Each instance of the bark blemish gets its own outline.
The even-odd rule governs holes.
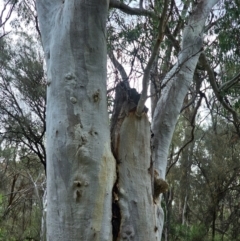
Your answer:
[[[100,100],[100,90],[99,89],[93,94],[93,98],[94,102],[99,102]]]
[[[84,188],[88,186],[90,184],[83,178],[78,178],[80,177],[76,178],[73,182],[74,198],[77,201],[75,202],[79,202],[81,198],[83,195]]]
[[[93,127],[92,127],[89,132],[90,135],[95,136],[93,135],[97,136],[98,134],[99,133],[95,130],[94,129]]]
[[[47,83],[46,82],[47,86],[50,86],[51,82],[51,78],[48,78]]]
[[[166,181],[159,177],[159,175],[157,171],[155,169],[154,172],[154,199],[157,199],[161,193],[163,193],[167,191],[168,189],[168,183]]]
[[[77,190],[76,192],[77,200],[81,197],[81,190]]]
[[[66,81],[71,80],[76,78],[75,75],[69,72],[69,74],[68,72],[65,76],[65,79]]]
[[[134,240],[134,238],[135,234],[134,229],[132,225],[127,225],[123,227],[123,232],[122,236],[123,240],[125,240],[129,241]]]
[[[87,137],[84,135],[81,136],[82,145],[85,145],[87,142]]]
[[[82,195],[82,190],[76,190],[75,197],[76,202],[79,202]]]
[[[46,59],[50,59],[50,50],[48,48],[45,53],[45,57]]]
[[[77,187],[81,187],[82,183],[81,185],[81,181],[74,181],[74,183]]]
[[[77,99],[74,97],[70,97],[70,101],[74,104],[76,104],[77,103]]]

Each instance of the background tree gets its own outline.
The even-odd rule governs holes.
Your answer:
[[[1,131],[1,136],[2,140],[19,145],[31,153],[33,153],[38,156],[40,162],[46,167],[46,157],[44,144],[45,124],[45,113],[46,101],[45,92],[46,84],[43,67],[42,59],[40,53],[36,51],[37,45],[34,46],[34,41],[29,37],[24,34],[23,35],[16,46],[10,46],[4,41],[2,41],[1,61],[0,86],[1,94],[0,109]]]
[[[1,179],[0,194],[0,223],[1,227],[0,232],[0,240],[40,240],[42,208],[42,194],[45,187],[45,176],[40,163],[36,155],[22,157],[19,161],[16,153],[20,153],[18,147],[8,146],[4,145],[4,147],[1,151],[1,168],[0,175]]]
[[[194,140],[191,144],[193,150],[187,157],[190,166],[188,170],[188,181],[190,184],[188,187],[188,198],[186,204],[185,213],[183,213],[183,206],[181,197],[186,188],[186,184],[179,181],[185,170],[181,165],[172,166],[167,177],[171,188],[165,196],[166,206],[166,214],[170,211],[171,216],[167,221],[166,226],[169,230],[167,240],[237,240],[238,235],[234,237],[232,235],[232,226],[231,221],[236,222],[239,216],[237,212],[231,213],[232,208],[229,208],[229,199],[234,200],[235,195],[239,195],[238,179],[239,167],[238,154],[238,141],[232,141],[234,130],[233,126],[222,119],[215,125],[210,125],[204,128],[196,127],[195,136]],[[182,158],[186,158],[186,155],[182,154],[179,159],[180,163]],[[182,222],[182,215],[185,214],[185,223]],[[232,220],[230,216],[236,216]]]
[[[1,154],[0,169],[1,181],[0,194],[1,198],[0,209],[0,221],[1,225],[0,236],[0,240],[40,240],[41,224],[41,218],[43,210],[42,196],[45,189],[45,176],[44,171],[46,164],[46,157],[44,144],[45,124],[45,111],[46,101],[45,92],[46,84],[41,53],[38,49],[38,44],[34,36],[30,36],[22,32],[14,20],[13,31],[18,30],[18,33],[10,33],[1,39],[0,72],[0,91],[1,95],[0,106],[0,111],[1,129],[0,133],[1,147]]]

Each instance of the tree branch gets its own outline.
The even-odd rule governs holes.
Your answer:
[[[144,16],[155,17],[156,17],[155,13],[152,11],[147,10],[143,8],[132,8],[125,4],[116,0],[110,0],[110,2],[109,7],[114,8],[116,8],[120,10],[125,13],[132,15]]]
[[[238,82],[240,81],[240,73],[238,73],[234,78],[226,82],[219,87],[219,91],[224,91],[224,92],[226,91]]]
[[[149,60],[145,69],[143,78],[142,83],[142,91],[140,99],[137,107],[136,114],[137,116],[141,116],[142,110],[143,112],[144,107],[147,97],[147,93],[150,77],[150,72],[155,59],[159,52],[159,48],[162,41],[165,35],[166,22],[167,16],[167,12],[169,0],[165,0],[164,5],[163,11],[161,16],[158,28],[158,34],[157,39],[154,46]]]
[[[180,155],[186,146],[191,143],[194,139],[195,125],[195,121],[197,113],[198,110],[201,104],[201,103],[203,96],[200,96],[200,99],[198,100],[196,108],[194,110],[191,121],[190,123],[192,128],[191,132],[191,136],[189,140],[182,146],[178,152],[176,157],[173,163],[169,166],[166,173],[167,176],[169,172],[172,167],[178,162]]]
[[[181,49],[180,46],[178,39],[177,41],[176,39],[172,33],[171,32],[168,26],[167,25],[165,31],[166,35],[171,42],[174,47],[178,53],[179,53]]]
[[[15,6],[17,2],[16,0],[13,4],[11,0],[9,0],[9,1],[5,3],[1,12],[0,17],[0,27],[4,26],[5,24],[9,19],[10,18]],[[3,15],[6,9],[7,9],[7,5],[9,4],[12,4],[9,10],[8,11],[7,16],[6,16],[4,21],[3,19]]]
[[[237,114],[234,109],[233,109],[225,102],[220,90],[217,86],[215,79],[214,71],[212,69],[204,53],[202,53],[200,57],[200,61],[203,67],[204,67],[208,74],[210,83],[214,92],[215,95],[218,100],[226,110],[227,110],[231,113],[233,118],[233,122],[236,128],[239,135],[240,135],[239,128],[239,119]],[[238,74],[234,79],[236,78],[237,80],[240,76],[240,74]],[[226,87],[225,84],[224,86]],[[224,88],[223,86],[222,89]]]
[[[109,50],[108,53],[108,55],[113,64],[115,68],[119,71],[122,78],[122,80],[125,84],[126,85],[129,87],[128,77],[126,72],[122,65],[121,65],[115,57],[112,50]]]

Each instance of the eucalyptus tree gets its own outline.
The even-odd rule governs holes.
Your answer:
[[[20,149],[12,144],[7,145],[6,142],[0,149],[1,160],[0,167],[0,176],[1,180],[0,189],[0,224],[1,228],[0,233],[1,240],[40,240],[41,224],[42,202],[42,193],[44,189],[44,184],[45,178],[42,164],[39,161],[37,155],[26,155],[26,153],[21,153]],[[21,160],[18,157],[22,154]]]
[[[182,193],[186,193],[186,184],[181,181],[181,177],[185,171],[185,165],[174,165],[169,172],[167,177],[170,185],[172,193],[167,193],[170,197],[167,199],[166,206],[171,202],[175,204],[167,208],[171,211],[171,216],[168,220],[168,235],[166,240],[198,240],[237,240],[238,231],[234,229],[234,224],[239,218],[239,214],[236,210],[237,205],[235,201],[239,195],[238,175],[239,171],[239,141],[233,124],[228,121],[223,117],[217,116],[218,122],[208,120],[208,126],[202,127],[197,124],[194,139],[190,146],[193,146],[192,151],[187,153],[183,153],[180,158],[180,164],[185,161],[181,158],[186,158],[191,166],[188,170],[188,179],[187,202],[184,214],[182,199]],[[186,222],[183,224],[183,213]],[[181,128],[180,122],[177,129]]]
[[[38,156],[38,160],[46,167],[46,156],[44,144],[45,124],[45,116],[46,100],[45,96],[46,88],[46,82],[43,67],[43,60],[41,54],[37,49],[37,44],[31,37],[23,33],[22,33],[16,41],[16,45],[12,44],[11,46],[7,43],[13,40],[9,37],[1,40],[2,45],[0,61],[0,89],[1,93],[0,108],[0,123],[1,130],[0,134],[1,140],[6,144],[16,146],[21,150],[26,150],[20,154],[18,154],[20,158],[23,155],[33,154]]]
[[[86,2],[74,0],[37,0],[37,9],[47,69],[47,159],[47,200],[48,204],[47,219],[47,240],[161,240],[163,224],[163,212],[161,206],[161,193],[166,190],[167,184],[165,180],[168,151],[177,120],[185,97],[192,82],[196,68],[207,71],[217,98],[232,114],[235,123],[239,122],[236,111],[228,108],[221,93],[221,87],[217,87],[212,67],[204,54],[203,32],[212,28],[223,14],[214,14],[213,7],[219,0],[183,1],[179,8],[175,1],[139,1],[136,6],[128,5],[123,1],[100,1],[93,0]],[[106,42],[106,23],[109,7],[118,9],[126,14],[140,16],[149,19],[149,23],[157,24],[157,31],[152,39],[151,52],[143,66],[142,89],[140,94],[129,85],[128,76],[112,51],[108,52],[109,57],[121,75],[122,80],[116,87],[116,98],[111,123],[111,138],[107,111],[106,78],[107,47]],[[170,50],[174,48],[177,53],[174,66],[169,66],[166,60],[162,69],[164,74],[161,79],[161,94],[157,98],[153,98],[151,132],[145,105],[152,71],[157,65],[161,46],[165,36],[171,41]],[[176,22],[176,28],[170,25]],[[172,58],[169,53],[167,60]],[[234,84],[233,79],[228,84]],[[159,89],[153,89],[153,93]]]
[[[0,189],[1,203],[1,211],[0,215],[1,229],[1,238],[7,240],[17,239],[22,240],[29,238],[40,239],[41,213],[43,209],[42,202],[42,196],[45,186],[45,178],[44,171],[46,164],[46,159],[44,143],[46,97],[45,99],[46,85],[45,76],[43,68],[43,61],[41,53],[37,48],[38,45],[33,37],[19,31],[13,38],[11,34],[1,39],[0,72],[0,93],[1,97],[0,104],[0,154],[1,160],[0,165],[1,185]]]

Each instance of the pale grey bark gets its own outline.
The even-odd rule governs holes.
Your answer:
[[[111,208],[112,200],[112,189],[115,177],[115,161],[111,152],[110,143],[109,123],[107,111],[106,90],[106,60],[107,56],[105,27],[108,8],[108,0],[71,1],[49,0],[37,0],[37,7],[47,68],[48,83],[47,94],[47,141],[46,145],[47,155],[47,241],[62,240],[112,240]]]
[[[118,167],[118,175],[119,203],[121,215],[121,222],[119,240],[155,240],[155,225],[152,189],[150,161],[150,157],[151,153],[150,148],[150,125],[147,116],[145,115],[140,118],[136,117],[135,113],[131,112],[124,120],[122,124],[119,136],[118,159],[119,162]]]
[[[167,75],[163,81],[163,85],[166,85],[162,92],[161,98],[159,100],[153,117],[152,126],[153,137],[152,140],[152,156],[155,169],[161,178],[165,179],[168,152],[174,130],[182,105],[184,98],[193,79],[193,75],[203,46],[203,42],[202,38],[205,22],[212,8],[219,0],[203,0],[198,2],[190,17],[189,21],[183,32],[182,49],[178,57],[177,63]],[[160,216],[159,223],[159,232],[162,233],[163,220]],[[158,205],[158,209],[161,210],[160,203],[161,199],[159,199]]]

